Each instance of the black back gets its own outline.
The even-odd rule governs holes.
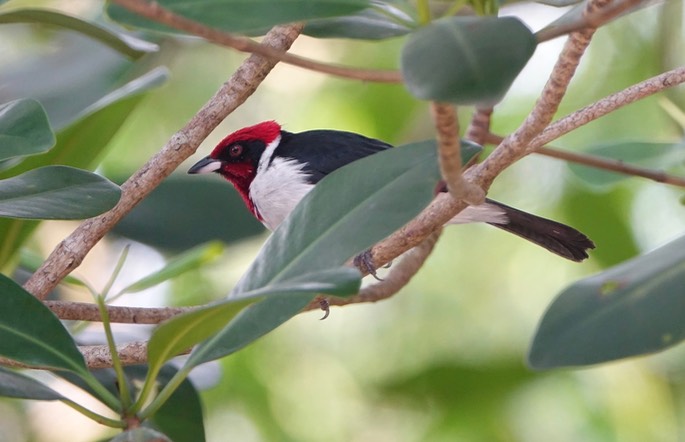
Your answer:
[[[393,147],[389,144],[379,140],[366,137],[355,133],[333,130],[313,130],[295,134],[290,132],[282,131],[282,139],[275,152],[275,156],[297,159],[299,162],[306,158],[304,171],[308,173],[310,182],[314,185],[325,176],[338,168],[357,160]]]

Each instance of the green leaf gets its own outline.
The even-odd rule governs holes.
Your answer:
[[[440,178],[437,163],[435,141],[428,141],[390,149],[357,161],[334,172],[322,180],[302,201],[267,241],[252,265],[233,292],[234,296],[303,274],[338,266],[392,233],[418,214],[432,200],[435,186]],[[212,339],[198,345],[187,364],[197,364],[225,356],[236,351],[290,319],[312,300],[312,294],[299,294],[286,297],[272,297],[249,307]],[[464,163],[481,149],[474,145],[464,144],[462,152]]]
[[[48,401],[65,399],[63,396],[43,384],[32,378],[6,368],[0,366],[0,396],[23,399],[44,400]]]
[[[30,171],[18,176],[0,181],[0,216],[16,218],[33,219],[82,219],[92,217],[104,212],[115,206],[121,196],[119,187],[102,177],[93,173],[65,166],[48,166]]]
[[[21,99],[0,105],[0,161],[16,157],[31,155],[48,151],[55,143],[55,138],[44,110],[40,103],[31,99]]]
[[[401,56],[401,70],[407,88],[414,96],[423,99],[451,102],[458,104],[471,104],[475,103],[494,104],[502,98],[534,52],[537,44],[534,35],[521,21],[513,17],[450,17],[438,20],[414,32],[404,46]]]
[[[133,59],[137,59],[150,52],[155,52],[159,49],[157,45],[123,34],[118,34],[108,29],[72,16],[67,15],[54,11],[43,9],[32,9],[16,9],[0,14],[0,24],[7,23],[25,23],[51,25],[80,33],[93,39]]]
[[[685,158],[685,146],[681,143],[662,143],[636,142],[619,142],[591,147],[583,152],[599,157],[617,160],[627,164],[648,168],[657,169],[666,168],[674,164],[681,163]],[[569,162],[569,169],[579,178],[591,186],[606,189],[623,180],[632,177],[629,175],[593,168]]]
[[[288,295],[306,293],[352,294],[358,291],[360,283],[360,274],[356,269],[341,267],[335,269],[301,275],[289,281],[279,283],[241,294],[240,298],[228,299],[175,317],[165,322],[155,329],[148,346],[148,363],[153,374],[167,361],[178,354],[215,334],[220,330],[234,317],[247,306],[264,297],[284,297]]]
[[[149,196],[142,201],[123,219],[114,228],[115,233],[156,247],[174,251],[186,250],[202,243],[216,239],[229,243],[264,233],[264,228],[245,208],[243,201],[237,192],[221,180],[211,179],[216,177],[201,177],[173,174],[169,178],[165,179]],[[174,219],[173,223],[159,223],[158,219]],[[230,229],[225,223],[230,219]],[[181,206],[178,201],[184,201]]]
[[[560,294],[550,306],[539,324],[528,358],[530,364],[533,368],[542,369],[567,366],[583,366],[658,351],[674,345],[685,338],[685,237],[681,237],[665,246],[621,264],[599,274],[574,283]]]
[[[110,440],[110,442],[174,442],[165,435],[153,429],[144,427],[140,427],[134,429],[125,431]]]
[[[56,316],[37,299],[6,276],[0,274],[0,356],[20,362],[28,365],[70,371],[82,374],[87,374],[87,370],[83,356],[79,351],[70,335]]]
[[[348,15],[366,8],[370,5],[370,0],[221,0],[209,2],[201,0],[157,0],[159,5],[177,14],[196,21],[213,28],[238,33],[259,34],[264,33],[274,25],[314,19]],[[108,2],[107,13],[111,19],[125,25],[165,32],[178,32],[178,31],[155,22],[146,19],[133,13],[118,5]]]
[[[405,35],[413,29],[407,24],[412,23],[412,18],[393,7],[391,12],[398,15],[396,20],[391,13],[383,13],[376,9],[366,9],[355,14],[347,16],[308,21],[304,29],[304,34],[319,38],[345,38],[375,40],[385,39]],[[388,9],[392,7],[387,5]]]
[[[133,80],[108,94],[81,112],[78,120],[57,133],[57,145],[46,153],[29,157],[13,168],[0,172],[0,179],[8,177],[47,165],[60,164],[86,169],[93,169],[110,140],[115,135],[143,98],[142,94],[164,82],[168,75],[166,69],[160,68],[149,72]],[[35,221],[0,219],[0,267],[8,262],[37,225]]]
[[[181,254],[168,261],[164,267],[157,271],[122,289],[119,293],[135,293],[155,286],[188,271],[199,268],[215,260],[220,257],[224,250],[223,244],[217,240],[210,243],[198,246]]]

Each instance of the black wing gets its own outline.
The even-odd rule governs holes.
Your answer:
[[[307,164],[303,170],[309,174],[310,183],[315,184],[325,176],[338,168],[357,160],[387,149],[394,146],[379,140],[370,138],[355,133],[333,130],[313,130],[295,134],[282,131],[282,138],[274,156],[285,158],[294,158],[300,161],[306,158]]]

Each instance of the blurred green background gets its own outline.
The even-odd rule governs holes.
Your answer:
[[[432,256],[415,279],[394,298],[377,304],[334,308],[329,318],[319,322],[320,312],[302,314],[248,348],[220,361],[221,379],[203,391],[208,441],[670,441],[683,440],[683,346],[661,354],[588,368],[537,373],[525,368],[525,354],[538,321],[556,293],[572,282],[679,236],[685,227],[682,190],[636,178],[601,187],[590,185],[573,174],[564,162],[532,155],[505,172],[495,183],[489,196],[514,206],[573,225],[589,235],[598,245],[587,263],[573,264],[489,226],[471,225],[447,228]],[[113,86],[160,65],[171,71],[169,82],[145,96],[107,147],[99,172],[121,182],[156,152],[230,76],[245,56],[192,39],[156,38],[162,49],[134,63],[83,37],[37,25],[0,25],[0,102],[26,96],[38,98],[46,107],[54,125],[59,125],[70,107],[78,110]],[[183,166],[160,198],[166,205],[143,208],[123,223],[118,232],[165,246],[157,249],[135,242],[119,283],[123,285],[162,266],[178,249],[225,233],[230,240],[220,261],[158,288],[121,299],[125,305],[192,305],[219,298],[229,291],[256,254],[267,234],[250,218],[231,188],[216,177],[208,177],[217,189],[198,200],[185,195],[199,177],[187,177]],[[290,132],[322,127],[348,130],[400,144],[433,136],[427,105],[412,99],[402,86],[369,84],[332,78],[280,64],[251,98],[216,130],[186,166],[203,156],[230,131],[267,119],[276,119]],[[682,3],[673,1],[635,13],[599,30],[559,113],[559,117],[682,62]],[[624,108],[555,142],[557,147],[584,150],[603,143],[628,140],[680,142],[683,130],[673,109],[685,101],[680,88]],[[61,404],[0,401],[0,441],[91,441],[109,434]],[[493,132],[507,135],[524,119],[551,69],[563,38],[542,45],[493,115]],[[318,60],[368,67],[395,68],[402,41],[353,42],[299,38],[293,51]],[[76,273],[97,286],[106,280],[122,248],[133,240],[114,234],[99,245]],[[45,256],[76,224],[45,221],[29,245]],[[12,1],[11,6],[55,7],[70,14],[98,20],[99,2],[70,0],[58,2]],[[541,5],[519,4],[502,12],[518,14],[536,30],[553,19],[560,11]],[[64,290],[65,298],[88,300],[87,294]],[[206,219],[198,215],[225,205],[227,209]],[[121,331],[136,336],[146,331],[129,328]],[[471,109],[461,109],[463,127]],[[683,172],[680,163],[669,170]]]

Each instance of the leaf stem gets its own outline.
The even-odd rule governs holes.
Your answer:
[[[107,426],[115,428],[125,428],[126,425],[124,421],[109,418],[101,415],[92,411],[73,401],[69,399],[63,399],[62,402],[69,406],[80,413],[94,421]]]
[[[116,374],[121,403],[123,410],[128,410],[131,404],[131,396],[121,362],[119,358],[111,327],[107,310],[105,304],[105,295],[103,295],[96,297],[97,303],[99,308],[108,345],[112,358],[112,362],[113,368]],[[120,263],[123,264],[124,259],[120,259]],[[121,255],[125,259],[125,253]],[[116,271],[120,270],[120,265]]]
[[[192,367],[187,364],[180,369],[162,389],[147,407],[139,413],[139,416],[142,420],[148,418],[155,414],[176,390],[187,377]]]
[[[431,23],[431,12],[430,7],[429,0],[417,0],[417,6],[418,20],[421,25],[425,25]]]

